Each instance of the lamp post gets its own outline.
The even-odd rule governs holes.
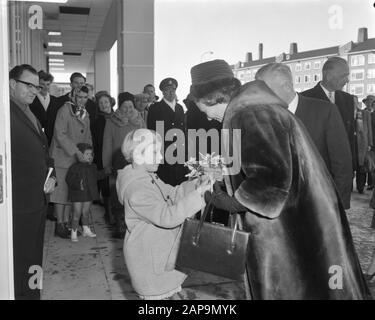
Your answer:
[[[200,58],[200,62],[202,62],[205,55],[208,54],[212,55],[214,52],[212,51],[207,51],[203,53],[202,53]]]

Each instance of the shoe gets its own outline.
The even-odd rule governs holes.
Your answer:
[[[59,236],[60,238],[67,239],[70,237],[70,233],[67,229],[63,223],[56,223],[55,232],[55,236]]]
[[[364,275],[365,279],[369,282],[375,277],[375,272],[371,274],[366,274]]]
[[[85,226],[84,224],[83,229],[83,235],[84,237],[88,237],[92,238],[96,237],[96,234],[92,232],[90,228],[88,227],[90,226]]]
[[[71,233],[71,241],[74,242],[78,242],[77,231],[78,230],[73,230],[72,228]]]

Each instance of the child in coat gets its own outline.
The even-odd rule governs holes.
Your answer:
[[[161,151],[161,138],[159,134],[146,129],[139,129],[130,132],[126,137],[121,149],[127,161],[131,164],[119,171],[116,184],[119,201],[124,205],[127,230],[124,241],[124,256],[133,287],[142,299],[164,299],[170,297],[181,290],[181,286],[187,276],[183,273],[174,269],[175,260],[177,256],[180,229],[185,219],[192,216],[205,206],[205,202],[203,198],[204,192],[210,190],[210,185],[208,179],[204,179],[200,185],[193,181],[187,181],[175,187],[166,184],[157,177],[156,172],[162,158]]]
[[[88,237],[96,237],[96,234],[92,232],[89,226],[89,215],[92,202],[99,199],[99,195],[97,185],[97,180],[103,178],[104,174],[103,172],[98,173],[96,165],[93,162],[93,148],[90,144],[84,143],[80,143],[76,145],[83,155],[83,159],[73,164],[69,169],[66,176],[66,180],[68,187],[68,200],[72,202],[73,206],[73,212],[71,236],[71,242],[78,242],[77,231],[81,215],[82,217],[83,236]]]

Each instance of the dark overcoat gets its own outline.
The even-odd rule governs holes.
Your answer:
[[[356,157],[355,146],[355,129],[354,112],[355,108],[354,103],[353,96],[343,91],[337,90],[335,92],[335,103],[337,106],[343,121],[346,130],[350,145],[352,154],[352,163],[353,171],[356,167],[357,161]],[[302,95],[323,100],[330,102],[329,98],[327,96],[321,87],[320,81],[316,86],[312,88],[301,93]]]
[[[68,200],[72,202],[90,202],[99,199],[99,195],[97,185],[98,175],[97,168],[96,164],[92,163],[92,164],[78,162],[75,163],[69,168],[65,179],[69,189],[68,196]]]
[[[339,112],[337,106],[327,101],[312,98],[299,95],[298,105],[295,114],[303,123],[324,161],[335,183],[345,209],[350,209],[350,203],[352,184],[352,156],[344,125]]]
[[[223,125],[224,129],[241,129],[241,139],[229,139],[226,151],[236,144],[241,144],[241,151],[234,154],[234,163],[240,163],[240,172],[232,172],[229,185],[234,192],[236,199],[249,210],[244,216],[244,229],[250,232],[247,260],[250,287],[253,299],[367,299],[371,297],[362,273],[361,267],[354,247],[351,233],[345,212],[328,171],[305,129],[296,118],[287,110],[287,106],[261,81],[254,81],[244,85],[228,106]]]
[[[40,290],[31,290],[29,286],[29,281],[30,275],[28,272],[30,267],[35,265],[42,266],[43,250],[44,230],[46,215],[46,211],[48,199],[44,191],[44,185],[48,172],[48,168],[54,168],[54,160],[48,156],[48,144],[47,139],[38,121],[37,120],[38,130],[16,103],[11,98],[10,103],[11,154],[12,172],[12,198],[13,220],[13,245],[14,267],[14,277],[15,299],[40,299]],[[55,176],[54,170],[52,175]]]

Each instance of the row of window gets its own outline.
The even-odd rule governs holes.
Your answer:
[[[295,71],[300,72],[298,71],[302,71],[302,66],[304,69],[305,70],[311,70],[312,68],[317,70],[320,69],[321,69],[321,60],[318,60],[311,62],[312,61],[304,62],[304,64],[300,63],[296,63],[295,66]]]
[[[295,84],[299,84],[302,83],[302,78],[304,83],[310,83],[311,81],[311,75],[307,75],[301,76],[297,75],[296,77],[295,75]],[[319,82],[321,78],[320,74],[314,74],[313,77],[313,82]]]
[[[364,80],[365,76],[365,70],[363,69],[359,69],[355,70],[352,70],[351,73],[350,79],[351,81],[355,81]],[[371,79],[375,78],[375,69],[368,69],[367,72],[367,79]]]
[[[367,93],[364,92],[365,87],[364,84],[350,84],[349,88],[350,92],[350,94],[361,96],[363,96],[369,94],[374,94],[375,92],[375,84],[368,84],[367,87]]]
[[[355,55],[350,57],[351,61],[350,59],[351,66],[361,66],[365,65],[365,61],[366,59],[365,55]],[[375,53],[371,53],[367,55],[368,60],[368,64],[375,64]]]

